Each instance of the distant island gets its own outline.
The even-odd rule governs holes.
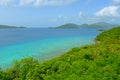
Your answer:
[[[69,24],[65,24],[57,27],[50,27],[53,28],[79,28],[79,25],[71,23],[67,23]]]
[[[104,22],[96,22],[98,23],[90,24],[85,24],[79,25],[71,23],[66,24],[56,27],[48,27],[52,29],[58,28],[62,28],[60,29],[65,28],[106,28],[104,27],[109,28],[110,27],[119,26],[116,24],[112,24]]]
[[[12,28],[25,28],[27,27],[19,26],[12,26],[4,25],[0,25],[0,29]]]

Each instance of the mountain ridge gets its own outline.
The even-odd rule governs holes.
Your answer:
[[[27,28],[23,26],[14,26],[4,25],[0,25],[0,29],[11,28]]]
[[[96,22],[98,23],[88,24],[82,24],[80,25],[72,23],[68,23],[57,27],[48,27],[51,28],[103,28],[107,27],[107,28],[111,27],[118,26],[117,24],[112,24],[104,22]]]

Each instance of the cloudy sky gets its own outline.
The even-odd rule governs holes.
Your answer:
[[[88,23],[103,22],[107,22],[111,23],[120,24],[120,0],[0,0],[0,24],[5,25],[14,25],[19,26],[36,27],[52,27],[67,23],[72,23],[81,24]]]

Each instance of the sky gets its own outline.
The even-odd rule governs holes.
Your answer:
[[[90,24],[98,22],[105,22],[117,24],[120,24],[120,0],[0,0],[0,24],[3,25],[11,25],[18,26],[35,27],[55,27],[64,24],[69,23],[82,24],[86,24],[86,23]]]

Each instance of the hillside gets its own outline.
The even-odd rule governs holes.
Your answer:
[[[106,27],[98,24],[97,24],[83,24],[78,27],[80,28],[103,28]]]
[[[80,26],[75,24],[69,23],[67,24],[66,24],[56,27],[57,28],[78,28]]]
[[[104,22],[98,22],[94,24],[96,24],[102,26],[116,26],[116,24],[112,24]]]
[[[109,28],[110,28],[118,25],[114,24],[113,24],[102,22],[96,22],[98,23],[90,24],[84,24],[80,25],[69,23],[70,24],[65,24],[54,28]],[[51,27],[53,28],[55,27]]]
[[[99,35],[95,39],[101,42],[97,44],[88,45],[81,47],[70,49],[72,50],[59,57],[45,62],[43,63],[41,63],[36,60],[32,58],[27,58],[23,59],[20,61],[15,61],[13,67],[10,68],[4,71],[0,70],[0,79],[3,80],[119,80],[120,78],[120,38],[120,27],[117,27],[103,32]],[[113,40],[112,42],[110,41]],[[111,39],[112,38],[114,39]]]
[[[9,28],[26,28],[22,26],[19,27],[15,26],[14,26],[2,25],[0,25],[0,29]]]
[[[104,31],[96,37],[96,40],[101,42],[108,43],[115,43],[113,44],[117,43],[115,44],[120,44],[120,27],[116,27],[111,29],[110,30]]]

